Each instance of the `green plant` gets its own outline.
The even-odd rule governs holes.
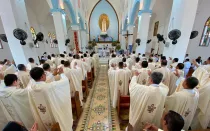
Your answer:
[[[89,44],[88,47],[89,50],[92,50],[93,48],[92,44]]]
[[[112,46],[117,46],[117,44],[118,43],[114,42],[113,41]]]
[[[116,49],[118,52],[121,48],[121,45],[119,43],[116,47]]]

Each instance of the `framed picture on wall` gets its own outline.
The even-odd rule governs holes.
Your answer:
[[[157,21],[156,23],[155,21],[154,29],[153,36],[157,36],[159,24],[159,21]]]

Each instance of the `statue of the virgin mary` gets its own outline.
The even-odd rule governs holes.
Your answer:
[[[106,19],[103,19],[102,22],[102,32],[106,32],[107,28],[106,30]]]

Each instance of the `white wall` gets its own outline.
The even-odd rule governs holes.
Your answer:
[[[48,44],[46,44],[44,40],[44,42],[39,42],[39,48],[35,48],[35,46],[33,49],[29,48],[28,42],[30,42],[31,41],[27,41],[27,45],[24,46],[24,50],[28,50],[25,52],[36,52],[38,56],[42,56],[43,53],[46,52],[49,54],[55,53],[55,54],[59,53],[58,50],[58,48],[51,48],[49,43],[50,41],[48,37],[48,32],[54,33],[55,31],[54,25],[52,20],[52,24],[48,24],[48,23],[44,25],[40,24],[39,23],[37,18],[37,14],[33,11],[29,4],[29,3],[26,2],[26,8],[29,21],[30,25],[30,26],[26,24],[25,25],[24,27],[27,28],[27,33],[29,36],[29,38],[31,38],[30,27],[33,27],[35,29],[36,33],[41,32],[44,34],[45,38],[46,41],[46,39],[48,40]],[[2,41],[3,49],[0,49],[0,60],[6,59],[13,60],[13,58],[10,50],[9,47],[8,43],[6,43]],[[5,34],[2,22],[0,17],[0,34]],[[31,56],[26,56],[29,57],[33,57]],[[50,15],[50,12],[49,13]]]
[[[150,22],[150,27],[148,37],[148,39],[152,39],[152,40],[149,45],[148,43],[147,46],[146,52],[150,52],[151,50],[151,48],[153,48],[155,49],[155,53],[157,53],[158,47],[159,45],[159,54],[163,53],[164,45],[163,43],[159,43],[156,41],[158,41],[156,36],[153,36],[154,28],[156,22],[159,21],[158,33],[165,36],[163,37],[166,38],[167,38],[167,34],[169,23],[171,12],[173,0],[157,0],[153,8],[152,15]]]
[[[27,4],[26,7],[28,15],[29,23],[30,21],[30,26],[34,28],[36,32],[37,33],[42,32],[44,35],[44,41],[42,42],[38,42],[39,44],[39,48],[36,48],[36,53],[37,51],[38,56],[42,56],[44,52],[45,52],[49,53],[47,54],[58,53],[58,48],[51,48],[50,45],[50,41],[48,35],[49,32],[54,33],[55,33],[55,28],[53,22],[52,23],[52,24],[45,25],[39,24],[37,17],[37,16],[30,6],[30,5],[26,3]],[[46,44],[45,40],[48,40],[48,44]]]
[[[208,0],[203,0],[199,2],[199,5],[197,10],[197,14],[195,19],[194,28],[193,26],[193,31],[196,30],[200,33],[199,34],[195,39],[190,40],[187,51],[187,53],[189,53],[191,59],[194,59],[198,57],[199,56],[201,56],[203,60],[206,60],[209,56],[210,58],[210,46],[207,47],[199,46],[200,41],[202,36],[203,30],[205,23],[210,16],[210,7],[209,9],[210,1]]]
[[[10,61],[14,59],[13,58],[10,50],[9,47],[8,43],[4,42],[1,40],[3,47],[3,49],[0,49],[0,61],[2,61],[4,59],[9,59]],[[5,34],[5,33],[2,22],[1,17],[0,18],[0,34]]]

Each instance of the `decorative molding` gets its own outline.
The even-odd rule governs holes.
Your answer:
[[[144,13],[148,13],[152,14],[152,10],[140,10],[138,14],[139,15],[143,14]]]
[[[54,9],[56,8],[54,8],[49,11],[52,12],[50,13],[59,12],[62,14],[66,14],[64,10],[60,8]]]

